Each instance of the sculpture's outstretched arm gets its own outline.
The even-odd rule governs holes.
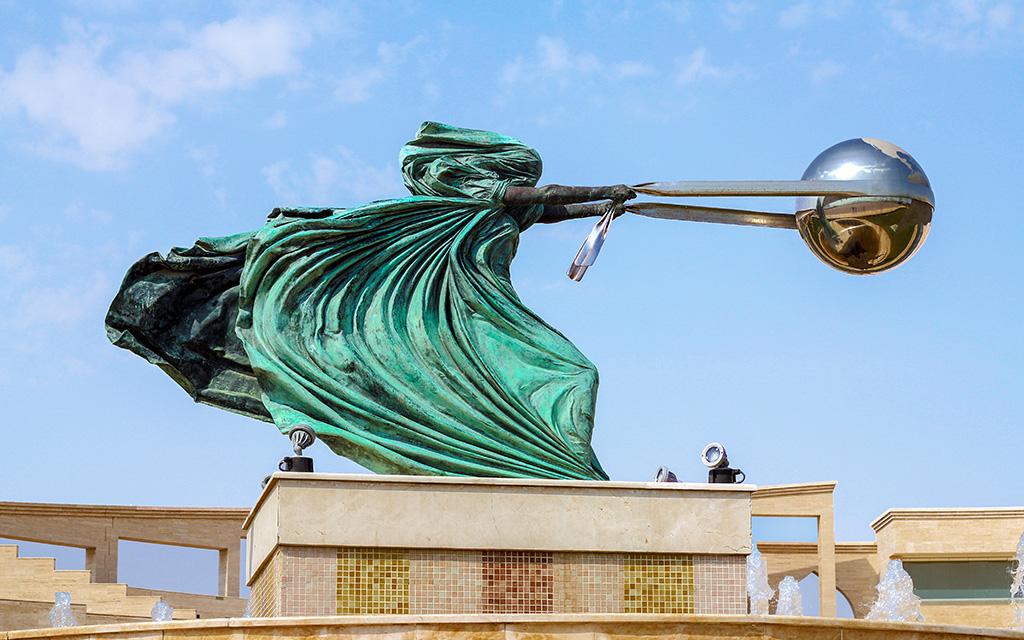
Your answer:
[[[600,187],[571,187],[559,185],[547,185],[542,187],[529,187],[511,186],[507,188],[502,200],[503,204],[512,205],[529,205],[533,204],[556,205],[561,205],[592,202],[602,200],[612,200],[618,202],[622,202],[636,197],[636,193],[626,185],[619,185]]]
[[[539,188],[512,186],[508,187],[503,198],[503,203],[507,205],[527,205],[540,204],[544,205],[544,212],[538,223],[552,223],[566,220],[603,215],[607,211],[608,203],[594,201],[611,200],[617,210],[616,217],[623,212],[622,202],[636,197],[636,192],[624,185],[617,185],[601,187],[570,187],[559,185],[547,185]]]
[[[625,208],[623,204],[605,201],[599,202],[563,205],[544,205],[544,210],[542,216],[537,222],[542,223],[555,223],[567,220],[591,217],[599,217],[606,213],[610,204],[616,208],[615,218],[625,212]]]

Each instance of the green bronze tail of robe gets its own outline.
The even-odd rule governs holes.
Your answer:
[[[426,123],[402,152],[403,174],[413,196],[344,210],[289,210],[246,238],[233,318],[226,317],[202,336],[229,348],[209,350],[240,364],[236,338],[244,348],[246,382],[255,381],[263,406],[283,433],[298,424],[309,424],[332,450],[376,472],[404,474],[607,479],[590,446],[597,385],[597,370],[568,340],[522,304],[511,285],[508,270],[517,248],[519,232],[537,220],[542,207],[505,207],[499,203],[506,187],[535,185],[542,167],[538,153],[513,139],[490,133]],[[199,400],[265,419],[252,405],[253,387],[221,389],[219,376],[204,374],[205,392],[192,394]],[[141,339],[121,343],[160,365],[140,348]],[[215,370],[222,361],[206,359],[206,366]],[[126,280],[121,292],[137,287]]]

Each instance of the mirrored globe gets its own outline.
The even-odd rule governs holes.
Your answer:
[[[927,202],[899,196],[819,196],[797,198],[796,222],[801,236],[812,252],[828,265],[843,272],[861,275],[880,273],[894,268],[912,256],[926,239],[930,228],[933,206]],[[831,147],[815,158],[802,176],[802,180],[868,180],[893,187],[892,193],[900,193],[899,185],[909,182],[930,188],[930,184],[919,164],[904,150],[888,142],[865,138],[844,141]]]

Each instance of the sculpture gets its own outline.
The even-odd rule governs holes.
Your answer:
[[[597,381],[596,368],[565,338],[519,302],[508,274],[520,232],[533,224],[602,215],[568,271],[578,281],[597,256],[612,220],[625,211],[652,217],[797,229],[820,260],[847,273],[881,273],[910,258],[928,235],[934,203],[931,187],[917,162],[900,148],[880,140],[854,139],[835,145],[818,156],[799,182],[655,182],[635,186],[637,192],[664,197],[799,195],[797,215],[660,203],[622,204],[637,195],[630,187],[534,187],[542,171],[539,154],[516,139],[428,122],[401,152],[401,166],[411,197],[375,202],[350,209],[310,208],[275,209],[260,230],[219,238],[202,238],[192,247],[147,256],[131,267],[107,315],[108,338],[159,366],[198,401],[275,423],[283,433],[306,424],[335,452],[381,473],[598,479],[607,479],[590,446]]]
[[[402,474],[607,479],[590,445],[598,372],[575,346],[523,305],[513,289],[508,272],[521,231],[534,224],[607,213],[609,199],[620,214],[623,202],[636,195],[627,187],[534,187],[541,174],[540,155],[517,140],[491,133],[426,122],[400,155],[404,180],[412,196],[345,209],[274,209],[263,229],[227,237],[199,239],[193,247],[148,255],[131,267],[107,315],[108,338],[161,367],[197,401],[273,422],[285,434],[298,424],[308,424],[332,450],[376,472]]]

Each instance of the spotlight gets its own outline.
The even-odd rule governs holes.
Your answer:
[[[656,482],[678,482],[676,475],[666,466],[660,466],[657,470],[654,480]]]
[[[711,443],[705,447],[701,455],[702,461],[704,465],[712,469],[724,466],[728,466],[728,460],[725,449],[720,443]]]
[[[745,479],[745,475],[742,470],[730,468],[726,452],[724,446],[718,443],[711,443],[705,447],[701,455],[702,463],[709,468],[708,483],[742,483]]]
[[[316,438],[315,433],[312,428],[303,424],[294,427],[289,433],[289,438],[292,443],[295,456],[287,456],[282,459],[279,464],[280,471],[299,472],[313,472],[313,461],[311,457],[303,456],[303,449],[307,448],[315,442]]]

